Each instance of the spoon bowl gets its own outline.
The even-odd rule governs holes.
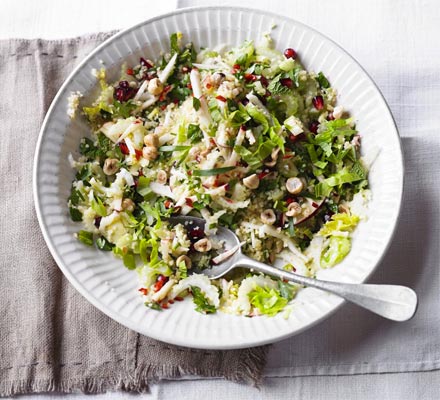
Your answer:
[[[241,250],[241,244],[236,234],[227,228],[219,226],[214,238],[224,244],[225,253],[230,252],[230,255],[210,268],[199,270],[193,267],[191,273],[201,273],[212,279],[220,278],[237,267],[247,268],[254,272],[260,272],[284,280],[330,292],[386,318],[396,321],[405,321],[413,317],[416,311],[418,302],[416,293],[412,289],[403,286],[395,285],[351,284],[318,280],[282,270],[255,260],[243,254]],[[171,225],[182,224],[187,230],[196,227],[205,231],[205,219],[189,216],[172,217],[168,220]]]

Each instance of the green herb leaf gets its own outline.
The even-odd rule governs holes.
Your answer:
[[[200,288],[195,286],[191,286],[191,290],[193,297],[193,301],[196,306],[195,310],[201,313],[205,313],[207,314],[216,312],[216,310],[215,306],[211,305],[203,294]]]
[[[91,202],[91,206],[95,213],[100,216],[103,217],[107,216],[107,212],[106,208],[99,197],[95,196],[93,200]]]
[[[115,244],[110,243],[105,237],[102,236],[96,239],[96,244],[99,249],[103,251],[110,251],[113,249],[114,245]]]
[[[85,199],[81,192],[73,187],[71,189],[71,194],[69,198],[70,204],[74,206],[76,206],[79,204],[80,200],[84,201]]]
[[[114,99],[113,104],[114,108],[113,113],[113,118],[118,117],[125,118],[123,119],[129,118],[131,114],[137,107],[130,99],[126,102],[120,102]]]
[[[209,169],[205,170],[194,170],[193,172],[193,176],[212,176],[228,172],[236,168],[235,166],[228,166],[230,167],[225,167]]]
[[[84,230],[80,230],[77,234],[76,236],[78,240],[84,244],[89,246],[93,246],[93,233]]]
[[[286,86],[282,85],[283,84],[279,81],[283,78],[283,74],[278,74],[273,78],[269,84],[268,88],[269,92],[273,95],[283,94],[284,93],[288,93],[290,89]]]
[[[181,35],[180,33],[174,33],[170,35],[170,41],[171,55],[173,55],[175,53],[179,53],[180,51],[179,43]]]
[[[239,145],[238,145],[234,147],[234,149],[248,165],[252,171],[253,171],[259,168],[262,164],[262,160],[255,154],[243,146]]]
[[[163,310],[159,304],[155,302],[145,302],[144,305],[152,309],[157,311],[161,311]]]
[[[80,154],[92,160],[96,158],[98,150],[94,143],[91,139],[85,137],[81,139],[79,148]]]
[[[319,72],[317,77],[316,78],[321,88],[325,88],[325,89],[330,87],[330,83],[329,82],[325,76],[322,72]]]
[[[193,106],[196,111],[198,111],[200,108],[201,107],[201,103],[199,99],[195,97],[193,97]]]
[[[191,143],[196,143],[200,142],[203,138],[203,133],[201,129],[198,125],[193,124],[189,124],[188,127],[187,132],[187,136]]]
[[[75,178],[77,179],[75,180],[79,180],[83,181],[83,183],[88,185],[90,186],[88,182],[90,177],[92,176],[92,172],[91,169],[90,164],[86,164],[88,165],[84,165],[77,173]]]
[[[73,207],[69,207],[69,211],[70,215],[72,221],[77,222],[82,221],[82,214],[77,208]]]
[[[241,65],[244,69],[248,68],[253,58],[255,51],[255,49],[252,41],[245,41],[241,47],[235,50],[235,64]]]

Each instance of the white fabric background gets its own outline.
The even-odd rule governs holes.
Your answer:
[[[440,11],[436,0],[402,1],[355,1],[351,0],[279,1],[241,0],[240,5],[260,8],[290,16],[315,28],[338,42],[362,64],[378,85],[390,106],[403,139],[406,171],[405,194],[401,220],[393,244],[372,281],[404,284],[415,288],[420,298],[420,309],[412,321],[402,324],[385,321],[353,306],[345,306],[332,318],[303,334],[272,346],[266,371],[267,379],[261,391],[221,381],[191,381],[162,383],[153,387],[151,394],[141,396],[150,399],[192,398],[208,392],[211,399],[270,399],[287,398],[316,399],[371,399],[379,397],[386,399],[435,399],[440,397],[440,371],[408,373],[438,369],[440,364],[440,295],[439,272],[440,229],[439,224],[440,186],[438,182],[440,151],[440,46],[438,42]],[[0,37],[37,37],[54,38],[73,36],[93,31],[123,28],[175,7],[175,1],[149,2],[134,0],[125,9],[118,0],[89,2],[84,0],[52,2],[48,0],[34,2],[3,0],[0,16]],[[217,1],[180,0],[179,6],[221,3]],[[130,396],[110,393],[95,398],[127,398]],[[369,375],[335,376],[330,375],[363,374]],[[238,4],[223,0],[221,4]],[[402,372],[384,374],[379,372]]]

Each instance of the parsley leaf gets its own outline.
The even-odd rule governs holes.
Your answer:
[[[73,207],[69,207],[69,211],[70,215],[72,221],[77,222],[82,221],[82,214],[77,208]]]
[[[196,111],[198,111],[200,108],[201,107],[201,103],[199,99],[195,97],[193,97],[193,106]]]
[[[114,99],[113,103],[114,109],[113,113],[113,117],[117,117],[128,118],[130,117],[132,111],[138,107],[130,100],[126,102],[120,102]]]
[[[99,249],[103,251],[111,251],[114,246],[113,244],[108,241],[105,237],[102,236],[96,239],[96,244]]]
[[[216,310],[215,306],[211,305],[203,294],[200,288],[195,286],[191,286],[191,290],[193,297],[193,301],[196,306],[195,310],[201,313],[205,313],[207,314],[216,312]]]
[[[289,88],[288,87],[283,85],[280,80],[283,78],[283,74],[279,74],[273,78],[270,83],[268,87],[269,92],[273,95],[278,94],[288,93],[289,92]]]
[[[102,201],[99,197],[95,196],[93,200],[91,202],[91,206],[95,213],[100,216],[103,217],[107,216],[107,211]]]
[[[325,76],[322,72],[319,72],[317,77],[316,78],[321,88],[325,88],[325,89],[330,87],[330,83],[329,82]]]
[[[188,127],[187,132],[187,136],[190,141],[192,144],[200,142],[203,138],[203,133],[199,126],[194,124],[189,124]]]
[[[174,33],[170,35],[170,41],[171,55],[173,55],[175,53],[180,53],[180,51],[179,42],[182,35],[181,33]]]

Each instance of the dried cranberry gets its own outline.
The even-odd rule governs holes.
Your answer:
[[[97,217],[94,219],[94,223],[95,227],[99,229],[100,224],[101,220],[101,217]]]
[[[152,68],[152,66],[147,60],[142,57],[140,59],[140,63],[143,67]]]
[[[297,55],[296,51],[295,50],[291,48],[287,48],[284,52],[284,56],[287,58],[289,58],[296,59]]]
[[[161,274],[159,275],[158,276],[156,280],[158,282],[166,283],[167,282],[169,278]]]
[[[244,76],[244,78],[246,81],[253,82],[257,80],[257,76],[254,74],[249,73],[245,73]]]
[[[118,145],[122,153],[122,154],[127,155],[129,154],[129,150],[127,146],[124,141],[120,142],[119,141]]]
[[[126,70],[127,75],[131,75],[130,76],[134,75],[134,73],[133,69],[129,68]]]
[[[220,95],[216,96],[216,99],[223,102],[226,102],[227,100],[226,98]]]
[[[124,102],[129,100],[134,97],[136,93],[136,89],[130,87],[128,82],[126,81],[121,81],[115,89],[114,96],[114,98],[120,102]]]
[[[190,198],[185,198],[185,200],[186,204],[190,207],[193,207],[193,200]]]
[[[291,204],[291,203],[296,201],[296,198],[292,197],[288,197],[286,200],[286,204],[288,205]]]
[[[292,143],[294,143],[298,141],[303,140],[305,137],[304,133],[300,133],[302,134],[296,135],[291,134],[289,137],[289,141]]]
[[[137,160],[139,160],[142,156],[143,152],[142,154],[142,150],[135,149],[135,155]]]
[[[204,231],[201,227],[197,226],[195,226],[195,227],[188,230],[188,236],[191,242],[193,242],[193,243],[205,237],[205,235]]]
[[[322,110],[324,107],[324,100],[322,96],[320,94],[312,99],[313,106],[318,110]]]
[[[283,78],[285,79],[281,79],[280,82],[283,86],[290,88],[293,86],[293,82],[292,79],[288,78]]]
[[[155,283],[153,288],[155,292],[158,292],[164,285],[168,280],[170,278],[163,276],[165,275],[159,275],[156,280],[156,283]]]
[[[269,83],[266,77],[262,76],[261,75],[260,80],[263,86],[267,87],[269,84]]]
[[[268,169],[265,169],[265,170],[258,174],[259,181],[260,180],[261,180],[265,178],[270,172]]]
[[[310,132],[314,133],[316,134],[318,130],[319,126],[319,122],[315,120],[311,122],[310,121],[309,128]]]

